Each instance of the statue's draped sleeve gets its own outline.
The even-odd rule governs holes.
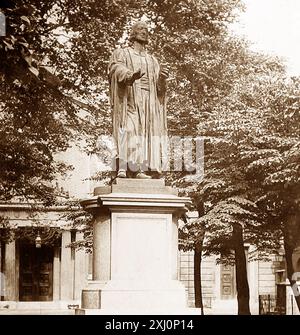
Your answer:
[[[166,112],[167,108],[166,109],[167,97],[166,99],[167,83],[166,78],[161,75],[160,71],[160,67],[159,63],[156,58],[152,56],[153,61],[154,65],[155,76],[154,81],[157,97],[159,104],[159,108],[161,112],[161,125],[162,135],[164,136],[167,132],[167,116]]]
[[[113,52],[109,62],[108,71],[110,87],[110,97],[111,106],[113,113],[113,129],[122,129],[125,127],[126,117],[127,91],[127,86],[131,84],[130,82],[132,77],[133,71],[128,67],[126,58],[124,52],[124,50],[120,48],[121,49],[117,49]]]
[[[117,83],[127,85],[129,84],[132,76],[133,72],[132,70],[128,68],[126,58],[124,52],[124,50],[120,48],[121,49],[116,49],[113,53],[110,60],[108,72],[109,72],[109,81],[116,80]]]

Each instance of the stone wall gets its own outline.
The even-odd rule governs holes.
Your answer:
[[[220,290],[220,274],[221,276],[220,266],[216,264],[214,255],[210,257],[207,257],[202,260],[202,290],[204,307],[212,312],[217,310],[223,313],[234,314],[236,313],[237,304],[236,297],[234,297],[230,300],[222,300]],[[251,310],[253,314],[258,314],[258,295],[265,294],[275,295],[276,293],[275,273],[274,268],[273,257],[272,261],[268,262],[262,261],[248,262],[248,279],[250,291],[250,300]],[[194,284],[194,269],[193,260],[194,256],[193,252],[187,252],[179,251],[179,279],[186,287],[188,295],[188,302],[190,307],[195,307]]]
[[[179,278],[181,282],[185,285],[188,295],[188,303],[189,307],[195,307],[194,282],[194,254],[192,251],[188,252],[179,251]],[[212,300],[214,299],[215,291],[214,289],[215,285],[215,261],[214,257],[203,258],[202,265],[202,286],[203,300],[204,306],[210,308],[212,304]]]
[[[258,283],[259,289],[258,291],[259,295],[266,294],[275,295],[276,293],[276,289],[275,278],[273,262],[272,261],[268,262],[260,261],[258,263]]]

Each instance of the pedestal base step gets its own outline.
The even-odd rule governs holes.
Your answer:
[[[96,285],[91,283],[88,288],[84,289],[82,292],[82,309],[101,309],[110,310],[113,305],[113,310],[118,309],[124,311],[133,309],[142,311],[153,310],[162,310],[169,311],[170,309],[183,310],[187,307],[187,298],[184,286],[178,281],[174,280],[161,283],[155,287],[155,285],[144,286],[142,283],[138,284],[133,282],[131,284],[127,283],[111,281],[104,285],[100,284]]]
[[[176,309],[172,308],[168,309],[155,308],[149,309],[117,309],[119,308],[111,309],[84,309],[80,308],[75,310],[75,315],[201,315],[201,308],[186,308]]]

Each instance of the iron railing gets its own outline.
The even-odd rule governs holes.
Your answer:
[[[259,295],[259,314],[262,315],[285,315],[286,313],[286,303],[285,299],[282,299],[281,296],[277,295],[273,295],[267,294],[269,295]]]

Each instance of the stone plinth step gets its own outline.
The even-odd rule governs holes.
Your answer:
[[[169,186],[165,186],[165,179],[144,179],[122,178],[117,178],[112,186],[107,187],[107,186],[96,187],[94,191],[94,195],[100,195],[112,193],[124,193],[157,194],[167,194],[178,195],[178,191]]]

